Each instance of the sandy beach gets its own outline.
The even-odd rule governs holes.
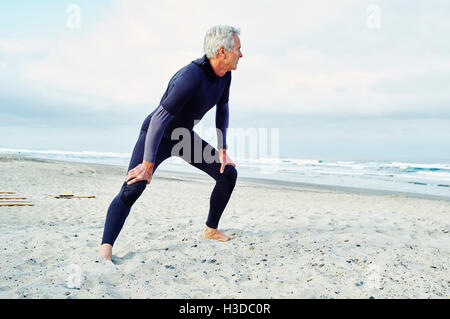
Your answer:
[[[209,206],[209,199],[214,183],[212,178],[164,171],[163,163],[144,193],[134,206],[114,247],[113,263],[104,262],[96,256],[102,235],[106,211],[112,198],[117,194],[126,174],[126,167],[52,161],[0,155],[0,192],[10,191],[25,196],[34,206],[0,207],[0,298],[393,298],[450,298],[450,200],[435,198],[423,198],[405,195],[253,181],[239,177],[233,194],[220,222],[219,229],[237,239],[224,243],[206,240],[201,237]],[[70,192],[76,195],[95,195],[95,198],[71,199],[55,199],[48,195]]]

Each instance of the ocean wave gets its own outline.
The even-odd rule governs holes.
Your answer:
[[[84,151],[71,151],[49,150],[40,150],[22,149],[18,149],[0,148],[0,153],[24,154],[54,155],[71,156],[94,157],[101,157],[124,158],[130,158],[132,153],[124,153],[106,152]]]
[[[392,168],[396,168],[406,170],[404,169],[424,170],[446,170],[450,171],[450,164],[435,163],[431,164],[419,163],[411,163],[397,162],[394,162],[390,163],[383,163],[381,167]]]
[[[280,158],[233,158],[242,176],[266,178],[268,171],[274,179],[341,186],[348,186],[373,187],[377,189],[394,189],[404,191],[426,192],[450,197],[449,187],[450,183],[450,164],[444,163],[431,163],[406,162],[341,160],[329,161],[318,159]],[[0,153],[21,155],[47,159],[86,162],[127,166],[132,153],[81,151],[43,150],[0,148]],[[181,167],[186,164],[181,158],[171,157],[164,163],[168,169],[190,169],[189,165]]]

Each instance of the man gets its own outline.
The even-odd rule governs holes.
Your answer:
[[[172,156],[180,156],[190,164],[206,173],[216,180],[216,184],[211,195],[209,212],[203,237],[207,239],[226,241],[233,239],[217,229],[219,220],[235,186],[237,175],[236,166],[226,154],[226,133],[229,117],[228,102],[231,79],[231,70],[236,70],[239,59],[243,57],[239,38],[240,30],[230,26],[218,26],[208,29],[204,41],[204,49],[205,55],[182,68],[172,77],[159,105],[145,120],[131,158],[126,179],[119,193],[112,201],[107,213],[101,247],[98,254],[108,260],[111,259],[113,245],[134,203],[151,181],[153,175],[159,165],[166,159]],[[197,121],[202,117],[216,104],[216,124],[218,136],[218,151],[208,144],[192,130]],[[174,137],[181,131],[190,133],[183,135],[184,142],[181,150]]]

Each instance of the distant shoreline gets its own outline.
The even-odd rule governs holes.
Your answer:
[[[432,200],[441,200],[450,202],[450,197],[417,193],[396,191],[382,190],[364,188],[341,186],[336,186],[319,184],[296,182],[269,179],[246,177],[238,177],[238,182],[254,186],[284,188],[291,188],[299,190],[318,191],[325,191],[369,195],[382,195],[401,196]],[[127,166],[121,165],[104,164],[59,160],[47,159],[25,155],[0,154],[0,163],[6,161],[28,161],[48,163],[67,163],[91,166],[114,168],[118,170],[119,175],[121,170],[126,170]],[[154,178],[172,179],[176,179],[180,178],[190,180],[198,180],[209,181],[209,177],[202,173],[181,172],[160,168]]]

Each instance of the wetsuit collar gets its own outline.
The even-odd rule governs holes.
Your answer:
[[[213,82],[217,80],[219,77],[215,74],[213,69],[208,58],[207,58],[205,54],[204,56],[200,58],[193,61],[191,62],[198,65],[199,65],[205,73],[209,81]]]

